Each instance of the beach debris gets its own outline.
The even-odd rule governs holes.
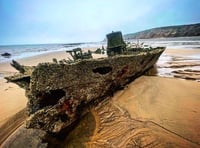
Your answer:
[[[107,34],[107,52],[108,56],[113,56],[117,54],[121,54],[125,51],[126,47],[126,45],[123,39],[122,33],[119,31],[117,32],[113,32],[109,34]]]
[[[94,53],[97,54],[105,54],[106,51],[103,45],[102,48],[97,48],[96,52],[95,50]]]
[[[96,48],[98,49],[93,53],[100,54],[102,53],[100,52],[102,52],[100,48]]]
[[[54,58],[51,60],[55,63],[59,63],[58,62],[56,58]]]
[[[72,57],[74,61],[86,59],[88,59],[92,58],[92,54],[90,50],[87,51],[89,52],[85,52],[83,53],[81,48],[75,48],[75,49],[67,51],[66,52],[70,54]]]
[[[4,57],[6,58],[10,58],[11,54],[7,52],[4,53],[0,55]]]
[[[30,81],[30,77],[32,73],[33,69],[34,71],[35,66],[25,66],[18,63],[17,61],[13,60],[12,59],[12,63],[10,63],[12,67],[13,67],[20,72],[12,76],[5,77],[5,79],[9,82],[13,82],[17,84],[21,87],[25,89],[28,89],[29,87]]]
[[[21,73],[23,74],[25,71],[25,67],[24,66],[19,64],[17,61],[14,60],[13,59],[11,64],[10,62],[11,66],[12,66]]]

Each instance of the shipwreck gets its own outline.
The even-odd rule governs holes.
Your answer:
[[[59,62],[55,59],[50,63],[40,63],[39,65],[32,67],[21,65],[15,61],[11,64],[21,73],[5,78],[10,82],[14,82],[26,90],[26,95],[28,99],[27,110],[29,116],[26,122],[26,128],[37,129],[41,130],[47,134],[57,134],[68,128],[84,114],[87,110],[88,106],[93,105],[112,95],[117,90],[122,89],[129,83],[146,72],[148,70],[154,65],[162,53],[165,49],[165,47],[149,48],[143,48],[139,46],[135,47],[128,47],[123,38],[121,32],[113,32],[107,35],[107,49],[102,49],[104,53],[107,52],[107,58],[92,59],[92,52],[83,53],[81,49],[77,48],[71,51],[67,51],[74,59],[59,61]]]

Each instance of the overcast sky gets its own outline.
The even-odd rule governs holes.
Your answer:
[[[0,45],[13,44],[24,44],[47,43],[66,43],[96,41],[100,41],[104,39],[106,34],[112,31],[117,31],[121,30],[124,34],[131,33],[155,27],[185,24],[196,23],[200,23],[200,0],[0,0]]]

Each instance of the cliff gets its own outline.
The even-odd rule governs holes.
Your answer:
[[[195,36],[200,36],[200,23],[195,24],[186,25],[172,26],[162,27],[150,29],[135,33],[124,35],[124,38],[127,39],[146,39],[153,38],[170,37],[178,37]]]

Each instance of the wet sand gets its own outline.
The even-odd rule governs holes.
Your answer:
[[[96,121],[96,128],[93,134],[88,142],[86,143],[86,147],[159,147],[183,147],[181,148],[195,147],[195,148],[199,147],[199,144],[176,133],[172,130],[166,128],[162,125],[150,120],[142,118],[142,120],[138,119],[131,114],[138,113],[131,110],[134,107],[131,100],[128,101],[133,105],[128,107],[123,104],[118,105],[118,101],[121,100],[124,95],[121,95],[117,100],[113,98],[111,101],[107,101],[104,103],[96,107],[92,111],[93,115]],[[179,123],[177,123],[178,128]]]
[[[1,79],[0,82],[0,95],[1,93],[0,102],[0,126],[4,123],[11,117],[24,108],[25,108],[27,101],[26,97],[25,96],[25,90],[24,90],[20,88],[16,85],[12,83],[6,83],[6,81],[5,79]]]
[[[173,77],[178,78],[191,80],[200,81],[200,50],[198,49],[167,49],[162,55],[160,58],[160,59],[157,64],[157,68],[158,74],[153,74],[156,75],[157,75],[165,77]]]
[[[113,98],[108,98],[97,106],[92,108],[91,111],[95,119],[95,129],[90,137],[89,141],[85,143],[85,147],[159,147],[178,147],[185,148],[192,147],[196,148],[200,146],[200,107],[200,82],[170,78],[166,78],[147,76],[142,76],[131,83],[123,90],[116,92]],[[82,141],[80,137],[79,142]]]
[[[177,135],[194,143],[200,144],[200,90],[200,83],[193,81],[187,81],[178,79],[153,77],[142,76],[129,85],[125,90],[119,92],[114,96],[113,101],[119,106],[128,111],[132,119],[140,120],[140,121],[153,123],[158,126],[163,127],[172,133]]]
[[[192,69],[191,73],[198,76],[199,71],[198,66],[193,66],[194,63],[200,64],[198,57],[194,60],[192,56],[200,55],[200,51],[195,49],[193,50],[172,49],[174,50],[167,49],[160,59],[157,65],[158,69],[162,76],[167,77],[174,77],[172,78],[166,78],[155,76],[144,76],[137,79],[133,82],[125,89],[116,93],[113,98],[104,105],[94,108],[91,112],[95,119],[95,129],[93,134],[86,143],[86,146],[90,147],[95,146],[109,146],[113,147],[121,144],[121,146],[130,145],[138,145],[143,146],[150,144],[149,146],[170,146],[189,147],[198,147],[200,143],[200,119],[199,121],[200,113],[200,83],[198,82],[184,79],[183,74],[179,73],[181,79],[176,78],[172,71],[181,70],[176,67],[170,67],[166,68],[166,65],[181,64],[185,62],[190,63],[187,65],[184,63],[184,68]],[[0,127],[9,119],[13,119],[11,117],[22,109],[25,108],[27,100],[25,96],[24,90],[20,88],[16,85],[11,83],[6,83],[4,79],[1,79],[0,88],[0,93],[3,94],[0,100]],[[35,57],[19,60],[20,63],[26,65],[37,65],[37,63],[47,61],[51,62],[53,57],[59,60],[69,57],[65,52],[57,52],[55,53],[47,54]],[[7,75],[17,72],[7,63],[5,63],[0,65],[0,73]],[[93,55],[98,59],[99,55]],[[191,80],[199,80],[199,76],[197,78]],[[94,126],[94,121],[90,123]],[[124,136],[125,141],[121,140]],[[155,143],[151,141],[160,141]],[[105,112],[102,110],[109,110]],[[192,59],[189,62],[188,59]],[[4,137],[0,137],[1,140]]]

